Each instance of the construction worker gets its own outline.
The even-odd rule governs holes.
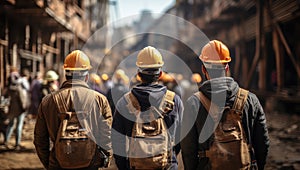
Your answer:
[[[40,100],[41,102],[42,98],[52,92],[59,90],[59,84],[57,80],[58,80],[59,76],[55,71],[51,70],[50,70],[46,72],[45,79],[43,82],[41,89],[41,96]]]
[[[121,97],[129,91],[128,85],[129,81],[129,79],[127,75],[125,74],[124,70],[120,69],[117,69],[114,74],[113,79],[114,86],[108,90],[107,95],[106,95],[111,107],[112,113],[114,113],[115,109],[115,105]]]
[[[160,77],[159,81],[170,90],[173,91],[181,97],[182,97],[182,93],[183,93],[180,87],[174,77],[175,77],[175,74],[163,72],[161,77]]]
[[[101,75],[102,83],[103,81],[104,91],[105,95],[107,95],[109,88],[110,90],[113,86],[113,82],[109,76],[108,74],[104,73]]]
[[[29,71],[27,70],[23,70],[22,75],[20,75],[18,70],[16,67],[12,67],[10,75],[8,80],[9,84],[8,90],[8,94],[10,98],[9,113],[8,111],[6,123],[7,127],[5,135],[5,146],[8,150],[9,148],[9,143],[11,136],[14,131],[14,125],[15,119],[17,120],[16,127],[15,145],[14,149],[19,150],[24,148],[21,144],[23,126],[25,117],[26,117],[29,106],[28,101],[30,101],[28,95],[29,97],[29,92],[30,84],[28,80],[30,76],[29,75]]]
[[[211,116],[212,109],[208,112],[200,97],[193,95],[187,100],[185,107],[185,111],[183,120],[184,124],[182,128],[182,135],[183,139],[181,144],[184,166],[186,170],[205,169],[211,169],[211,167],[216,165],[210,165],[210,158],[208,157],[207,152],[214,143],[214,123],[208,122],[216,119]],[[229,71],[229,66],[228,64],[231,60],[230,54],[228,48],[221,42],[217,40],[213,40],[206,44],[202,49],[201,55],[199,57],[203,64],[202,69],[203,74],[207,80],[203,82],[199,89],[200,92],[213,103],[214,103],[220,108],[226,106],[232,107],[240,88],[237,82],[235,82],[233,78],[228,77]],[[264,169],[268,152],[269,144],[269,140],[266,122],[265,114],[259,101],[255,94],[249,92],[247,97],[245,99],[245,104],[243,105],[241,121],[249,147],[253,147],[253,151],[250,151],[252,164],[253,167],[258,166],[258,169]],[[230,158],[223,156],[225,160]],[[233,169],[234,165],[228,169]],[[220,169],[226,169],[224,166]],[[223,165],[217,165],[221,167]],[[217,116],[222,117],[222,115]],[[214,154],[219,154],[215,152]]]
[[[184,88],[185,86],[185,94],[182,99],[183,99],[184,102],[186,102],[188,98],[196,92],[197,92],[201,84],[202,80],[202,78],[200,74],[198,73],[193,73],[190,78],[187,84],[186,82],[186,85],[182,85]]]
[[[99,76],[95,73],[91,73],[90,76],[88,83],[88,84],[90,87],[92,89],[100,93],[105,95],[104,91],[101,89],[103,89],[102,85],[103,86],[102,80],[101,80],[100,76]]]
[[[73,143],[68,139],[69,143],[67,144],[65,149],[56,149],[57,143],[62,142],[57,139],[61,133],[58,133],[59,130],[66,130],[66,128],[61,128],[65,120],[70,120],[72,116],[67,117],[65,113],[76,113],[77,118],[79,119],[78,115],[84,116],[84,124],[85,126],[78,130],[85,134],[87,129],[91,129],[88,132],[90,138],[93,138],[94,142],[100,147],[107,157],[111,158],[112,151],[111,146],[111,132],[112,114],[107,100],[105,96],[91,89],[87,84],[89,76],[89,71],[91,67],[89,58],[80,50],[75,50],[66,56],[64,63],[65,76],[66,80],[58,91],[51,93],[44,97],[39,107],[38,114],[34,131],[34,143],[37,153],[37,154],[45,168],[49,170],[54,170],[63,169],[61,163],[58,159],[58,154],[67,152],[70,157],[76,152],[83,149],[78,148],[73,150],[71,147]],[[93,164],[95,160],[99,158],[99,154],[94,154],[90,161],[93,162],[80,169],[88,169],[95,170],[99,168]],[[79,160],[86,158],[81,155],[76,155]],[[53,147],[50,151],[50,140],[53,144]],[[62,120],[60,115],[65,115]],[[77,143],[79,144],[81,140],[79,138]],[[87,114],[79,114],[83,112]],[[61,112],[63,108],[64,113]]]
[[[136,66],[137,66],[138,75],[141,79],[141,83],[133,86],[132,90],[121,98],[117,103],[113,121],[112,141],[115,161],[119,170],[140,169],[157,169],[152,167],[151,165],[155,159],[150,159],[152,160],[146,163],[142,161],[139,165],[144,167],[138,167],[133,164],[132,160],[138,161],[143,159],[138,155],[131,157],[130,153],[137,154],[146,151],[139,151],[132,153],[132,149],[138,149],[133,147],[139,145],[130,145],[130,143],[134,141],[132,135],[137,131],[133,130],[134,126],[139,123],[137,115],[131,113],[132,105],[135,106],[140,105],[136,108],[140,111],[138,115],[147,117],[150,117],[149,109],[154,107],[154,108],[158,109],[165,96],[167,89],[165,86],[158,84],[158,80],[162,73],[162,67],[164,63],[161,55],[159,51],[153,47],[149,46],[141,50],[137,56]],[[173,142],[163,145],[159,145],[155,142],[153,146],[147,146],[146,138],[139,140],[141,142],[145,141],[145,145],[139,149],[152,149],[150,156],[153,156],[155,148],[166,147],[165,145],[173,146],[170,152],[171,155],[168,160],[163,160],[159,158],[157,161],[161,163],[165,161],[167,167],[159,167],[159,169],[177,169],[177,162],[175,150],[180,150],[179,145],[174,146],[173,144],[179,141],[180,126],[182,117],[183,107],[180,97],[173,92],[171,92],[174,97],[171,102],[173,104],[171,109],[165,114],[158,114],[160,115],[165,115],[162,117],[167,127],[167,130]],[[128,145],[132,146],[127,151]],[[129,144],[125,141],[129,139]],[[128,99],[128,95],[132,96]],[[157,127],[151,127],[154,129]],[[149,125],[151,126],[152,121]],[[131,100],[133,98],[136,100]]]
[[[202,80],[201,75],[198,73],[193,73],[191,78],[191,82],[196,83],[199,87]]]

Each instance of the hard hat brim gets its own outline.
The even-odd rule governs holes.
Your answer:
[[[227,60],[208,60],[207,57],[202,56],[204,55],[200,55],[199,58],[203,63],[206,62],[204,63],[218,64],[222,64],[231,62],[231,58]]]
[[[164,62],[160,63],[162,64],[156,64],[148,65],[144,65],[136,63],[136,66],[140,68],[161,68],[164,64]]]
[[[73,71],[77,70],[80,71],[89,70],[93,67],[89,66],[91,67],[83,68],[74,68],[68,67],[64,67],[65,70],[69,70]]]

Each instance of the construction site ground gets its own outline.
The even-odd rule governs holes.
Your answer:
[[[271,143],[269,154],[267,159],[267,163],[265,169],[270,170],[278,169],[279,170],[300,170],[300,114],[285,113],[281,113],[273,112],[266,114],[267,121]],[[22,141],[21,143],[23,147],[19,150],[14,150],[15,136],[12,136],[9,144],[9,148],[7,148],[3,145],[0,146],[0,170],[40,170],[44,169],[37,156],[33,143],[33,133],[35,121],[31,120],[27,117],[25,121],[23,132]],[[179,164],[179,169],[183,169],[181,160]],[[114,164],[108,169],[117,169]],[[3,139],[3,135],[1,135],[0,140],[2,143]]]

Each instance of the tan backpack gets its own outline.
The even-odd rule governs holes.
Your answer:
[[[202,92],[198,92],[195,94],[200,100],[203,105],[216,124],[216,127],[213,136],[213,140],[211,145],[209,149],[205,151],[199,151],[200,157],[208,157],[210,163],[211,169],[216,170],[239,170],[250,169],[251,164],[250,151],[250,145],[248,145],[244,130],[242,126],[242,122],[243,108],[247,100],[248,91],[240,88],[237,95],[232,108],[226,107],[220,112],[220,108],[209,100]],[[219,122],[218,114],[223,112],[223,114]]]
[[[56,93],[58,94],[53,94],[53,98],[58,108],[59,112],[59,117],[61,121],[58,131],[57,136],[55,143],[55,152],[56,158],[59,164],[62,168],[71,169],[88,167],[91,165],[101,167],[103,159],[100,157],[104,156],[99,153],[100,149],[94,141],[88,136],[87,131],[84,127],[89,127],[83,124],[87,123],[86,120],[87,116],[91,113],[84,111],[68,111],[72,110],[67,107],[64,99],[61,93]]]
[[[139,103],[135,96],[130,92],[125,95],[125,97],[128,103],[127,107],[130,113],[136,115],[136,120],[133,126],[132,133],[129,143],[129,153],[128,155],[130,163],[130,167],[133,169],[161,169],[165,168],[169,165],[169,161],[172,155],[172,149],[174,145],[174,141],[169,134],[167,126],[164,120],[164,116],[173,109],[174,103],[173,101],[175,94],[174,92],[167,90],[167,91],[160,105],[159,109],[152,106],[146,111],[142,112],[141,111]]]

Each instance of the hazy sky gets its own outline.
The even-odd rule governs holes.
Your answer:
[[[131,16],[134,15],[139,15],[140,13],[143,9],[147,9],[154,13],[162,13],[175,4],[175,0],[116,0],[117,4],[117,9],[113,6],[110,7],[111,13],[111,18],[112,20],[121,19],[125,17]],[[119,17],[119,18],[116,17],[116,13],[118,13]],[[133,21],[136,18],[132,18]]]

